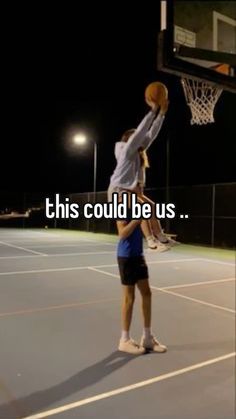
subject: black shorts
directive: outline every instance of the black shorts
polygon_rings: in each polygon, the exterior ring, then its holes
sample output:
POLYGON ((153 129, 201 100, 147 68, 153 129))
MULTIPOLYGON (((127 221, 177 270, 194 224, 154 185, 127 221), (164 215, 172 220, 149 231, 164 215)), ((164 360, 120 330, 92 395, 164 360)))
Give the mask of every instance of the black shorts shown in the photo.
POLYGON ((140 280, 148 279, 149 275, 148 274, 148 268, 146 264, 145 258, 142 256, 139 256, 135 257, 118 257, 118 263, 121 281, 122 285, 134 285, 140 280))

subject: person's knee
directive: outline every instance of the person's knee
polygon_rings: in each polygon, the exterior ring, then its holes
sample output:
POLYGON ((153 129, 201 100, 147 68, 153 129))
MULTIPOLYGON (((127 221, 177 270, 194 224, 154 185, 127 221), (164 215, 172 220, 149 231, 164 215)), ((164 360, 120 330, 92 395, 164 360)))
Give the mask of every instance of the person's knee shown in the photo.
POLYGON ((135 300, 135 296, 134 293, 126 293, 124 297, 124 302, 126 306, 131 306, 133 305, 135 300))

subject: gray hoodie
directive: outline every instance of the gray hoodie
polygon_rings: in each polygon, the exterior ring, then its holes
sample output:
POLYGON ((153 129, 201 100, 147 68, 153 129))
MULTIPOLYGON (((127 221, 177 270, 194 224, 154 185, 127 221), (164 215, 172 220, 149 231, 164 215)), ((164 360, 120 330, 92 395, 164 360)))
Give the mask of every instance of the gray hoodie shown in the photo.
POLYGON ((164 119, 164 115, 159 114, 156 118, 156 113, 150 111, 141 122, 135 131, 130 137, 127 142, 117 142, 115 145, 115 153, 117 164, 115 169, 110 179, 109 189, 112 189, 116 187, 120 187, 126 189, 134 189, 140 180, 144 182, 144 172, 142 171, 138 149, 142 146, 146 151, 157 136, 162 126, 164 119))

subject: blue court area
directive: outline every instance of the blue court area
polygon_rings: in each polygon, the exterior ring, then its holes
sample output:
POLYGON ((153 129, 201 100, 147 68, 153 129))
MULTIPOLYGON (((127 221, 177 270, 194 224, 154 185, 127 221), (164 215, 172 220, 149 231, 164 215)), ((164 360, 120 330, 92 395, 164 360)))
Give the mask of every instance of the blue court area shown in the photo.
MULTIPOLYGON (((51 229, 39 230, 4 229, 0 229, 0 306, 1 362, 0 389, 0 418, 5 419, 36 419, 52 417, 59 419, 82 418, 124 419, 163 418, 233 419, 235 414, 235 253, 230 251, 183 245, 179 245, 164 253, 145 249, 145 254, 149 267, 153 301, 153 332, 168 348, 168 352, 163 354, 150 353, 136 357, 117 351, 120 334, 120 312, 121 288, 116 261, 116 236, 51 229)), ((140 297, 137 291, 131 334, 139 341, 142 331, 142 320, 140 306, 140 297)))

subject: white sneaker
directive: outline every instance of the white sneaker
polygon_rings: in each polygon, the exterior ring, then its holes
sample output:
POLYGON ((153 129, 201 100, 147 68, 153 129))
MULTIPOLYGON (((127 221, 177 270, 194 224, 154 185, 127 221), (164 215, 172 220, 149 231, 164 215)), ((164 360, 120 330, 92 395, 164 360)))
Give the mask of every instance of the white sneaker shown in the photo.
POLYGON ((162 244, 168 245, 168 238, 164 232, 159 233, 156 237, 155 235, 156 240, 160 241, 162 244))
POLYGON ((140 345, 147 350, 151 350, 155 352, 162 353, 166 352, 167 351, 167 347, 159 342, 156 338, 155 336, 151 335, 150 338, 145 338, 144 335, 141 339, 141 341, 140 345))
POLYGON ((149 249, 157 249, 157 245, 156 241, 153 237, 149 237, 147 240, 147 244, 149 249))
POLYGON ((141 346, 132 339, 131 339, 124 341, 125 340, 120 340, 118 350, 124 352, 135 355, 140 355, 145 353, 146 351, 144 347, 142 346, 141 346))
POLYGON ((182 244, 181 243, 169 237, 167 237, 168 241, 168 245, 172 247, 178 245, 182 244))
POLYGON ((164 252, 170 250, 170 247, 166 244, 162 243, 158 240, 156 238, 155 242, 156 240, 156 246, 157 244, 156 251, 159 252, 164 252))

